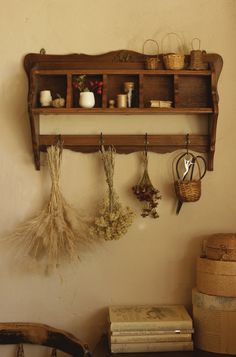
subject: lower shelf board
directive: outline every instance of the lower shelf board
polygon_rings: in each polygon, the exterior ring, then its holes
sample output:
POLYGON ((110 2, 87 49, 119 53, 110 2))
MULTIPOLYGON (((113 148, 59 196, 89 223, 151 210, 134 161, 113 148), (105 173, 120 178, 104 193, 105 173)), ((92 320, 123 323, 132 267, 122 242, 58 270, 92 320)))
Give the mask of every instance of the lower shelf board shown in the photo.
POLYGON ((56 108, 48 107, 46 108, 35 108, 31 110, 33 114, 47 115, 62 114, 128 114, 126 115, 133 114, 191 114, 209 114, 213 113, 213 109, 211 107, 187 108, 183 107, 179 108, 95 108, 97 107, 88 109, 75 107, 65 108, 66 107, 60 108, 56 108))

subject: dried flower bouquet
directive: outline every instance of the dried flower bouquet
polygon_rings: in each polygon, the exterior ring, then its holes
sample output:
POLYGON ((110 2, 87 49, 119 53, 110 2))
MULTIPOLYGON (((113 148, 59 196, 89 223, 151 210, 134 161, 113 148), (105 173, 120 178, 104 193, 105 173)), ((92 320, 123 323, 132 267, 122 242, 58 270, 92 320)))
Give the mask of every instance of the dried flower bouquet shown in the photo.
POLYGON ((98 215, 95 219, 90 231, 92 236, 105 239, 106 240, 116 240, 121 238, 125 234, 132 223, 134 216, 134 212, 128 207, 123 207, 119 200, 119 198, 114 189, 113 179, 114 175, 114 169, 115 161, 114 159, 115 151, 111 146, 106 151, 102 145, 100 153, 103 162, 107 186, 108 184, 107 196, 101 204, 98 215))
POLYGON ((159 215, 157 211, 158 202, 161 198, 160 191, 154 187, 150 179, 148 171, 148 161, 147 152, 144 152, 143 157, 144 167, 144 171, 142 176, 138 184, 133 187, 132 189, 134 193, 139 200, 144 203, 142 210, 141 216, 143 217, 147 217, 148 216, 153 218, 157 218, 160 216, 159 215))

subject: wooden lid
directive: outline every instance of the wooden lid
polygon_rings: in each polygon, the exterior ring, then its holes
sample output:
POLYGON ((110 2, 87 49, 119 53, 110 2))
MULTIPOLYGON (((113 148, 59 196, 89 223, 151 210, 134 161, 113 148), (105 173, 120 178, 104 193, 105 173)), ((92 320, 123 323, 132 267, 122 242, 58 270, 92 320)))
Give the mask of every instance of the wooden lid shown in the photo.
POLYGON ((215 234, 209 237, 208 238, 206 242, 206 248, 210 248, 223 249, 221 248, 228 249, 236 249, 236 233, 218 233, 220 234, 215 234))

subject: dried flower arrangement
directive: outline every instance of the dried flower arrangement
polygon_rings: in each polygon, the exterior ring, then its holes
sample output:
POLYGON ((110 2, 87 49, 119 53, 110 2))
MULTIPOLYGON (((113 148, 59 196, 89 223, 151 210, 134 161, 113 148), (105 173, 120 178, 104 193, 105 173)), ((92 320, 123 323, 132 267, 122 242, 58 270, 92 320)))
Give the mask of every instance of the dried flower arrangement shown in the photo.
POLYGON ((154 187, 150 179, 148 171, 148 161, 147 152, 145 152, 144 155, 144 171, 142 176, 138 184, 133 187, 132 189, 137 198, 142 202, 144 202, 144 206, 142 209, 141 217, 145 217, 149 216, 153 218, 158 218, 159 216, 158 212, 157 211, 158 202, 161 198, 161 196, 159 190, 155 188, 154 187))
POLYGON ((11 235, 7 237, 8 242, 14 242, 21 255, 32 259, 38 263, 42 261, 45 269, 57 266, 64 260, 71 261, 78 261, 79 257, 78 252, 81 248, 88 245, 87 225, 79 216, 75 209, 68 204, 60 191, 59 182, 62 152, 62 149, 59 145, 48 147, 47 152, 48 164, 52 183, 50 197, 49 201, 43 209, 38 215, 26 222, 20 225, 11 235))
POLYGON ((119 239, 124 235, 125 235, 129 227, 132 223, 134 216, 134 212, 128 207, 123 207, 119 200, 119 198, 114 189, 113 181, 115 160, 114 159, 115 152, 114 148, 110 147, 106 151, 102 145, 100 152, 104 167, 106 178, 106 182, 108 186, 107 197, 103 201, 99 210, 99 214, 95 219, 90 230, 91 235, 95 237, 102 238, 106 240, 115 240, 119 239))
POLYGON ((79 92, 90 91, 94 92, 96 94, 102 94, 102 92, 103 82, 101 81, 96 80, 92 81, 93 80, 88 80, 87 76, 84 74, 83 74, 75 77, 73 81, 73 86, 76 90, 77 88, 79 92))

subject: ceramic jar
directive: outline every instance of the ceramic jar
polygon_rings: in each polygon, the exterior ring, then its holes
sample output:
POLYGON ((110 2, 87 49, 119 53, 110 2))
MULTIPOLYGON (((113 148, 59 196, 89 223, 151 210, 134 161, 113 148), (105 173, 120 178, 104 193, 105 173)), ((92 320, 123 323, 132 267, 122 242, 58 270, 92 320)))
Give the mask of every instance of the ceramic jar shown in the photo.
POLYGON ((47 107, 51 105, 52 99, 52 98, 50 90, 44 90, 40 92, 40 103, 42 107, 47 107))
POLYGON ((95 104, 95 100, 94 93, 92 92, 80 92, 79 103, 80 107, 85 108, 93 108, 95 104))

